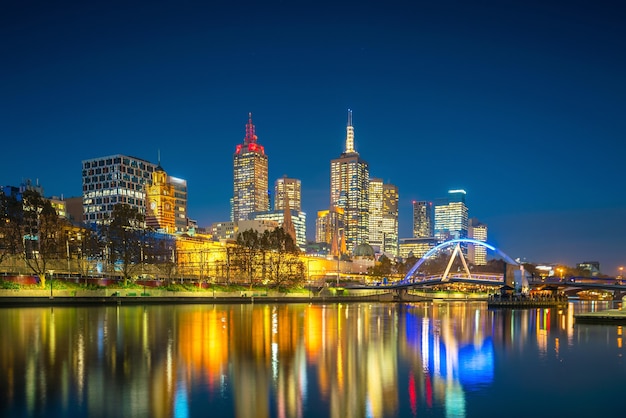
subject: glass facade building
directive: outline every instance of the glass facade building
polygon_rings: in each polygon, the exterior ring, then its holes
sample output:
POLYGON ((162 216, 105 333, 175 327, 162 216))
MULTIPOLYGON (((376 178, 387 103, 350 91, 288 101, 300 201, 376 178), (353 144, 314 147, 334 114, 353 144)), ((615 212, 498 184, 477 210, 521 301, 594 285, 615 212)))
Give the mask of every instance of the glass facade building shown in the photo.
POLYGON ((468 238, 468 209, 465 203, 466 192, 463 190, 449 190, 447 198, 441 199, 435 203, 434 214, 435 216, 434 229, 435 236, 440 243, 449 239, 468 238))
POLYGON ((249 114, 249 119, 246 125, 246 135, 243 143, 236 146, 236 150, 233 157, 233 171, 234 175, 233 184, 233 192, 231 217, 233 221, 247 220, 250 213, 269 210, 268 177, 268 158, 264 151, 264 147, 257 142, 257 137, 255 133, 255 128, 252 122, 251 114, 249 114))
POLYGON ((399 196, 397 187, 391 184, 384 184, 382 179, 372 178, 369 182, 369 229, 368 236, 370 245, 379 247, 380 252, 390 254, 394 256, 398 256, 398 204, 399 196))
POLYGON ((330 207, 337 207, 344 210, 344 226, 345 246, 349 254, 359 244, 368 242, 369 222, 369 164, 361 158, 354 147, 354 129, 352 125, 352 113, 349 109, 346 139, 346 148, 339 158, 331 160, 330 189, 331 187, 330 207))

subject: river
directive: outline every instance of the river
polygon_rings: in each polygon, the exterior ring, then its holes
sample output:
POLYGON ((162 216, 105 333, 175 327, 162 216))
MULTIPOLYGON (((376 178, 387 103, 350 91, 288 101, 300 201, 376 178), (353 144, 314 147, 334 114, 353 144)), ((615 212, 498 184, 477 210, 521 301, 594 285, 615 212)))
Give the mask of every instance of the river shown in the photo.
POLYGON ((619 416, 625 409, 622 396, 626 386, 626 367, 621 326, 576 324, 572 314, 611 308, 610 302, 570 302, 568 309, 488 309, 486 302, 454 302, 315 304, 149 305, 145 306, 0 308, 0 416, 5 417, 315 417, 572 417, 619 416))

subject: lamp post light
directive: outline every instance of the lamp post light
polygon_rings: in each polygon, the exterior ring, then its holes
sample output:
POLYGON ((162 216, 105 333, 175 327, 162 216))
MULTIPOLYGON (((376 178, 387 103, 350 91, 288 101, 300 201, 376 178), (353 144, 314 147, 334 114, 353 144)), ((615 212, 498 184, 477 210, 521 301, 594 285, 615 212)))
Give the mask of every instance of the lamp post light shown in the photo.
POLYGON ((50 299, 53 299, 53 276, 54 270, 49 270, 50 289, 50 299))
POLYGON ((618 279, 621 280, 623 279, 623 271, 624 267, 622 266, 619 267, 619 272, 618 279))

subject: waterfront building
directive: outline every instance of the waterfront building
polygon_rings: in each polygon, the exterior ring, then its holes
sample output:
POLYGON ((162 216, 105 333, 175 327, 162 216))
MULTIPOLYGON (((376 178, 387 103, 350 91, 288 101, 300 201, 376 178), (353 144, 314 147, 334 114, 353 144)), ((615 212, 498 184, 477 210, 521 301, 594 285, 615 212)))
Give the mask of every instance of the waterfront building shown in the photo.
POLYGON ((61 197, 54 196, 47 199, 50 201, 52 207, 54 208, 56 212, 59 217, 64 219, 68 219, 67 206, 65 200, 61 197))
POLYGON ((168 175, 159 164, 152 174, 152 183, 146 186, 148 206, 146 212, 146 225, 151 228, 157 231, 172 234, 176 231, 175 219, 175 203, 174 186, 168 180, 168 175))
POLYGON ((126 204, 136 209, 142 214, 146 215, 146 187, 152 180, 152 173, 156 170, 156 165, 140 158, 117 154, 82 161, 83 207, 83 222, 92 223, 104 224, 110 217, 116 204, 126 204))
POLYGON ((468 238, 468 209, 465 203, 466 192, 463 190, 450 190, 447 197, 436 201, 434 209, 434 232, 435 236, 440 243, 449 239, 468 238))
MULTIPOLYGON (((587 272, 588 275, 594 277, 599 275, 600 273, 600 263, 597 261, 584 261, 586 262, 578 263, 576 265, 576 269, 578 270, 587 272)), ((620 271, 620 277, 621 275, 621 269, 620 271)))
MULTIPOLYGON (((482 223, 475 218, 471 218, 469 222, 468 237, 482 242, 486 242, 488 237, 488 228, 486 224, 482 223)), ((475 265, 487 265, 487 256, 486 247, 474 244, 468 244, 468 260, 475 265)))
POLYGON ((65 198, 66 210, 68 215, 68 219, 75 222, 82 223, 83 221, 83 200, 82 196, 74 196, 76 197, 65 198))
POLYGON ((268 174, 268 159, 263 146, 259 144, 250 112, 243 144, 237 144, 233 159, 233 192, 231 216, 231 220, 236 222, 248 219, 248 215, 253 212, 269 211, 268 174))
POLYGON ((412 201, 413 211, 413 238, 429 238, 434 236, 434 220, 433 203, 428 201, 412 201))
POLYGON ((327 210, 318 211, 316 222, 316 242, 322 242, 330 245, 330 255, 337 256, 345 252, 344 225, 344 208, 332 207, 327 210))
POLYGON ((280 226, 280 224, 277 220, 269 219, 257 218, 259 219, 255 219, 241 220, 236 223, 235 234, 235 240, 238 234, 250 229, 255 231, 260 234, 262 234, 266 231, 270 231, 270 232, 280 226))
POLYGON ((400 238, 399 243, 399 254, 402 259, 406 259, 412 255, 418 259, 422 257, 429 251, 434 248, 437 244, 437 240, 433 237, 426 237, 424 238, 400 238))
POLYGON ((236 223, 232 221, 225 222, 216 222, 211 225, 210 229, 210 233, 212 236, 214 241, 219 241, 230 240, 235 239, 236 223))
POLYGON ((259 212, 254 212, 249 215, 250 219, 259 220, 268 220, 276 223, 276 226, 280 226, 284 228, 287 233, 291 235, 293 233, 292 237, 295 243, 300 249, 304 251, 306 247, 306 213, 304 212, 293 209, 289 210, 284 209, 278 210, 259 212))
POLYGON ((351 253, 358 244, 368 242, 369 219, 369 164, 361 158, 354 146, 354 128, 352 122, 352 111, 349 109, 346 133, 345 150, 339 158, 331 160, 331 167, 330 184, 331 189, 330 198, 330 206, 344 209, 344 232, 346 249, 351 253))
POLYGON ((369 244, 374 247, 378 247, 380 252, 394 256, 398 256, 398 202, 399 198, 397 186, 390 184, 384 184, 382 179, 376 178, 372 178, 369 182, 369 244))
POLYGON ((188 218, 187 205, 188 200, 187 187, 187 182, 186 180, 168 175, 167 182, 172 185, 174 193, 174 205, 175 229, 177 233, 182 233, 193 227, 194 222, 188 218))

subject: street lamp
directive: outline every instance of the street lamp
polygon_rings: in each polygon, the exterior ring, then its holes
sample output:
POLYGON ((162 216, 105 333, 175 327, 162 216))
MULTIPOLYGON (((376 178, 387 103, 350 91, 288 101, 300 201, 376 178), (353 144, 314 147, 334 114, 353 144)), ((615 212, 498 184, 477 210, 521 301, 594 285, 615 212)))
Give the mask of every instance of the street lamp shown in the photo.
POLYGON ((619 273, 618 278, 621 280, 623 277, 623 271, 624 267, 622 266, 620 266, 619 269, 619 273))
POLYGON ((50 299, 53 299, 53 276, 54 270, 49 270, 50 290, 50 299))

